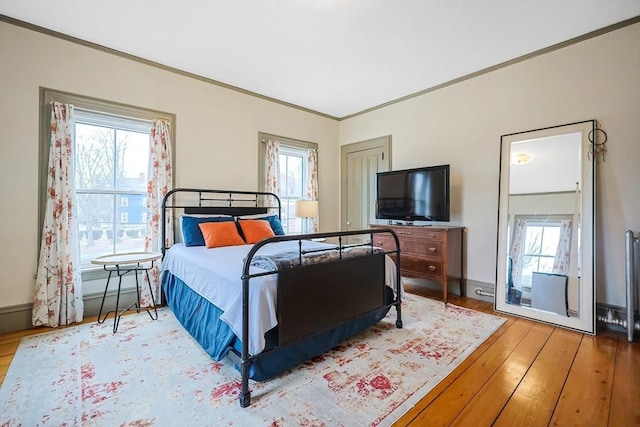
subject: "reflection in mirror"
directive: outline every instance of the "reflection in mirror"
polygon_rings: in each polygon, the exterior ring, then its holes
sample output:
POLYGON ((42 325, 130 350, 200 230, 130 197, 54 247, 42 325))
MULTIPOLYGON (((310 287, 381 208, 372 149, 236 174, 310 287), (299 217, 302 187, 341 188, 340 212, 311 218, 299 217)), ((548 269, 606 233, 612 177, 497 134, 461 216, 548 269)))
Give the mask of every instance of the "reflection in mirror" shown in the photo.
POLYGON ((594 306, 593 281, 593 164, 587 157, 589 145, 588 135, 595 123, 591 121, 575 124, 503 136, 501 164, 498 269, 495 309, 587 332, 593 333, 594 306))

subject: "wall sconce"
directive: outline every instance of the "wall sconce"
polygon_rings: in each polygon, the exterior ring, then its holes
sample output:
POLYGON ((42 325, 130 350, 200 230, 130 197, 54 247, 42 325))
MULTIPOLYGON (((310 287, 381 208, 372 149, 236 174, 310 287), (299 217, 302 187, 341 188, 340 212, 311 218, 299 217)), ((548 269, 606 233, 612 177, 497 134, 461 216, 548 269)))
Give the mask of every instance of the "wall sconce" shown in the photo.
POLYGON ((295 216, 298 217, 303 218, 304 227, 303 231, 304 235, 308 233, 308 221, 310 218, 314 218, 318 216, 318 200, 297 200, 295 207, 295 216))
POLYGON ((526 164, 530 162, 532 158, 529 154, 525 153, 516 153, 512 155, 511 162, 514 165, 522 165, 526 164))

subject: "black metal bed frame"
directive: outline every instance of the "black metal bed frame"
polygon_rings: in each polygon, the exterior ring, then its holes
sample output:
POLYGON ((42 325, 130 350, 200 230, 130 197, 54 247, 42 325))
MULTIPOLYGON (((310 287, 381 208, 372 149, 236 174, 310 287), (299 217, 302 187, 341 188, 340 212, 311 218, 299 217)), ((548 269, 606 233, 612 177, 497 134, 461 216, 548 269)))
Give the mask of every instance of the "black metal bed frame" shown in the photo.
MULTIPOLYGON (((240 365, 242 380, 242 391, 239 399, 241 407, 249 407, 251 398, 248 382, 250 364, 266 352, 249 355, 249 297, 250 279, 278 273, 277 311, 278 325, 278 339, 276 347, 265 351, 283 349, 301 340, 358 319, 384 308, 395 306, 397 314, 396 327, 402 329, 401 308, 400 253, 399 240, 392 229, 369 229, 271 237, 255 243, 244 260, 242 275, 242 354, 232 352, 240 365), (300 267, 250 274, 251 261, 260 248, 270 244, 285 241, 297 241, 300 267), (385 254, 394 256, 396 267, 396 285, 394 301, 385 303, 385 254), (337 250, 338 260, 318 264, 302 265, 302 257, 308 253, 337 250), (373 234, 392 234, 396 244, 395 250, 379 252, 373 250, 373 234), (320 249, 306 250, 302 249, 302 241, 312 239, 334 239, 336 243, 320 249), (343 250, 357 246, 372 248, 369 254, 355 257, 343 257, 343 250), (344 242, 346 237, 369 235, 369 242, 353 244, 344 242)), ((274 210, 281 217, 281 205, 279 197, 274 193, 183 188, 176 188, 167 193, 162 202, 162 256, 169 247, 166 240, 167 212, 182 208, 186 214, 222 214, 236 216, 267 213, 274 210), (172 202, 178 193, 197 193, 196 203, 172 202), (222 194, 226 197, 209 197, 222 194)))

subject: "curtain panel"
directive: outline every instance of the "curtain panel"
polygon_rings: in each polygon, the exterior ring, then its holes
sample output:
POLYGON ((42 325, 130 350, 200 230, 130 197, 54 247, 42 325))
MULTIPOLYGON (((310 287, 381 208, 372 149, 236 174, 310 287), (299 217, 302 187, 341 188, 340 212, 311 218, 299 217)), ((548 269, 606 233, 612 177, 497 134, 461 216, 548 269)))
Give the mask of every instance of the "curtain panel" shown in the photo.
POLYGON ((278 141, 267 139, 265 142, 265 192, 270 192, 278 195, 280 194, 279 187, 279 173, 280 169, 279 162, 279 145, 278 141))
POLYGON ((512 280, 517 289, 521 289, 522 285, 522 281, 521 272, 523 263, 524 253, 524 242, 526 221, 522 219, 515 220, 515 225, 513 233, 513 240, 510 253, 512 261, 512 280))
POLYGON ((561 225, 560 236, 558 246, 554 260, 553 269, 553 273, 558 274, 566 275, 569 273, 571 252, 572 228, 572 220, 562 220, 561 225))
POLYGON ((49 155, 46 204, 32 313, 32 322, 34 326, 44 326, 55 327, 81 321, 83 317, 82 283, 81 278, 74 199, 73 140, 72 136, 73 120, 73 105, 51 102, 51 139, 49 155))
MULTIPOLYGON (((311 200, 318 201, 318 151, 314 148, 309 148, 307 160, 308 164, 308 177, 306 185, 306 199, 311 200)), ((319 232, 319 217, 315 217, 310 219, 312 226, 312 232, 315 233, 319 232)))
MULTIPOLYGON (((150 135, 150 155, 148 171, 147 198, 147 234, 145 238, 145 251, 154 252, 159 252, 162 245, 168 246, 173 239, 173 228, 170 215, 167 219, 167 233, 165 242, 161 242, 160 228, 162 199, 172 188, 171 142, 168 122, 161 120, 153 120, 150 135)), ((142 307, 158 304, 160 299, 160 270, 157 264, 149 272, 150 286, 155 297, 155 302, 151 296, 147 287, 142 287, 140 294, 140 303, 142 307)))

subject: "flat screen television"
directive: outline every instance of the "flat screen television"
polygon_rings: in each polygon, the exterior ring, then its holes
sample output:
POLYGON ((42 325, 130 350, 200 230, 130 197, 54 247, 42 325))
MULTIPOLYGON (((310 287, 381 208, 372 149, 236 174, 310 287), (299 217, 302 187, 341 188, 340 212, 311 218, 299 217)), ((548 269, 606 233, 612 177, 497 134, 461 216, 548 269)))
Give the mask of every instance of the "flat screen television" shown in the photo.
POLYGON ((411 221, 450 221, 450 164, 377 173, 377 180, 376 219, 382 219, 411 221))

